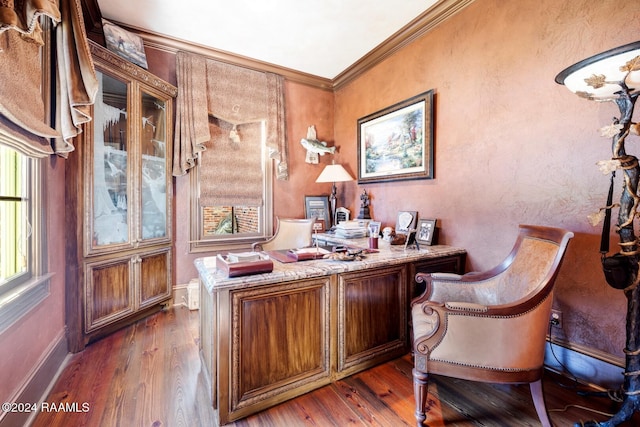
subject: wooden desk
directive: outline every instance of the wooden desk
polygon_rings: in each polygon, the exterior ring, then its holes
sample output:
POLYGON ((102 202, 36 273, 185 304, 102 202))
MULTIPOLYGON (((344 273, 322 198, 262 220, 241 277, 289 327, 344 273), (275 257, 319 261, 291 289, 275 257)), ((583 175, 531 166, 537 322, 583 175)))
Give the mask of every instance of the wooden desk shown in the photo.
POLYGON ((434 246, 419 251, 381 245, 379 253, 369 254, 364 260, 348 262, 317 260, 289 263, 274 262, 274 272, 227 279, 215 267, 215 257, 201 258, 194 261, 200 275, 200 343, 205 377, 209 382, 210 397, 221 425, 229 423, 406 353, 409 349, 408 317, 413 278, 418 271, 434 271, 463 272, 466 253, 463 249, 444 246, 434 246))

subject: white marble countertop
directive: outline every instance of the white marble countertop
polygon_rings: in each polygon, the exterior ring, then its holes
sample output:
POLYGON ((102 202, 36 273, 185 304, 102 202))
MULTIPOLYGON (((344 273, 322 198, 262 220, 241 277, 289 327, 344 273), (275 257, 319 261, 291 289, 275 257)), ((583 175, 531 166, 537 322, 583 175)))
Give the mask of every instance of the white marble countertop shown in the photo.
MULTIPOLYGON (((264 284, 270 284, 342 273, 411 262, 433 258, 437 258, 466 253, 465 249, 443 245, 438 245, 423 247, 419 250, 415 249, 406 249, 402 246, 393 246, 379 239, 379 252, 366 254, 362 261, 341 261, 322 259, 285 263, 273 260, 274 267, 272 272, 228 278, 224 272, 216 269, 216 256, 199 258, 193 261, 203 283, 209 292, 228 288, 239 289, 257 286, 264 284)), ((353 239, 348 242, 351 247, 365 247, 367 239, 353 239)))

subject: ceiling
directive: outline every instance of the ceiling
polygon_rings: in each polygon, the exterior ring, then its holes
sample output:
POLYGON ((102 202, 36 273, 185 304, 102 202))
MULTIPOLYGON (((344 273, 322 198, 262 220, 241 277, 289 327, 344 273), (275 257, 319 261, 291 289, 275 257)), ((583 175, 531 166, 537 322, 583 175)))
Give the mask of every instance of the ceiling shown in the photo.
POLYGON ((333 79, 427 11, 442 3, 459 3, 451 0, 384 0, 380 1, 360 0, 239 0, 228 1, 212 0, 97 0, 102 17, 131 28, 183 41, 324 78, 333 79))

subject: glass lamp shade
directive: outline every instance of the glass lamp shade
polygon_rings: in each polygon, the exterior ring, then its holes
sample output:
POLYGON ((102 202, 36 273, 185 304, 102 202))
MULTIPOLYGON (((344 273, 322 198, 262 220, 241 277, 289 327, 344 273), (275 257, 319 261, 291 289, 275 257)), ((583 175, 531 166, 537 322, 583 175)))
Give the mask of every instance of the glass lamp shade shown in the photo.
POLYGON ((326 166, 316 180, 316 182, 320 183, 325 182, 338 182, 353 181, 353 177, 346 171, 342 165, 338 164, 332 164, 326 166))
POLYGON ((640 41, 638 41, 606 51, 583 60, 565 69, 556 76, 555 81, 566 86, 571 91, 580 96, 591 100, 606 101, 617 99, 623 80, 631 94, 640 90, 640 41))

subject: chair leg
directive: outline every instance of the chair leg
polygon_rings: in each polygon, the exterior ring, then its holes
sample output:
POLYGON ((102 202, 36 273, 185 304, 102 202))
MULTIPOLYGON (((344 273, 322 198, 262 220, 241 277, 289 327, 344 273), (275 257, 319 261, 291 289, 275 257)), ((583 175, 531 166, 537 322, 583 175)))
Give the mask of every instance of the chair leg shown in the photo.
POLYGON ((416 406, 415 415, 417 424, 417 427, 423 427, 423 423, 426 419, 425 410, 426 412, 426 405, 428 390, 428 374, 417 370, 415 368, 412 370, 413 376, 414 390, 414 394, 416 406))
POLYGON ((530 383, 530 387, 533 400, 536 411, 543 427, 552 427, 552 425, 549 418, 544 399, 542 387, 542 379, 534 382, 530 383))

